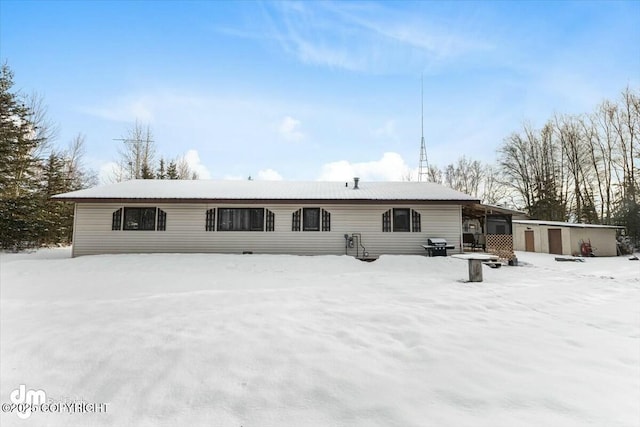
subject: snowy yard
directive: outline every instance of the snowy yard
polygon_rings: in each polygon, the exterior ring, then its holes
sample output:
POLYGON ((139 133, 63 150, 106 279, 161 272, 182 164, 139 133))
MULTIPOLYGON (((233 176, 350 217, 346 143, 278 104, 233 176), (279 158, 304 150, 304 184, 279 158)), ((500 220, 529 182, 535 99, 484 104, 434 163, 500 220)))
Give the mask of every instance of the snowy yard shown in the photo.
POLYGON ((344 256, 303 257, 260 255, 101 255, 71 259, 68 248, 25 254, 1 254, 0 400, 4 405, 18 385, 44 390, 48 399, 107 403, 107 414, 35 413, 23 421, 14 413, 1 413, 1 426, 196 426, 265 427, 274 426, 640 426, 640 262, 621 258, 591 258, 582 263, 555 262, 552 255, 517 253, 523 266, 484 270, 484 283, 465 283, 468 265, 460 259, 411 256, 385 256, 369 264, 344 256))

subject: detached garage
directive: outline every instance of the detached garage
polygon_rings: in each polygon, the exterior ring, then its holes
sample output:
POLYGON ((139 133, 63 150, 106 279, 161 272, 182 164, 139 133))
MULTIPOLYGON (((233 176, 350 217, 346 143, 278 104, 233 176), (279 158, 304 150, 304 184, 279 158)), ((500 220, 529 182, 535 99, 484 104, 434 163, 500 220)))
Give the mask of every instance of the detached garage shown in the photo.
POLYGON ((620 226, 606 225, 581 224, 549 221, 527 220, 513 220, 515 250, 533 252, 538 252, 562 255, 588 255, 589 251, 596 256, 617 256, 616 233, 625 227, 620 226))

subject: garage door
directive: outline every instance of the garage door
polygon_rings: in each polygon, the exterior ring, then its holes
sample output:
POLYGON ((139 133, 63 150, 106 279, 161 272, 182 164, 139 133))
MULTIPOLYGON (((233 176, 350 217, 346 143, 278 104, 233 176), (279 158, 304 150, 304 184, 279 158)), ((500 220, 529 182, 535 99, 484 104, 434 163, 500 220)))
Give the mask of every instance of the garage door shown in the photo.
POLYGON ((534 239, 534 234, 533 230, 525 230, 525 251, 532 252, 536 251, 535 250, 534 239))
POLYGON ((561 229, 548 229, 549 249, 549 253, 553 254, 557 254, 562 255, 562 240, 561 229))

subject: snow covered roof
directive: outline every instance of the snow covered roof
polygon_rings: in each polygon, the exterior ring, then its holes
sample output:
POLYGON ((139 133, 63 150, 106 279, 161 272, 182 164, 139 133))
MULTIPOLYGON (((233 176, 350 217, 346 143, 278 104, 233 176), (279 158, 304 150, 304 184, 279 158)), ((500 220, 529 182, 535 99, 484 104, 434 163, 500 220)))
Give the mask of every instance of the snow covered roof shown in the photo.
POLYGON ((586 224, 584 223, 571 223, 554 221, 534 220, 514 220, 511 222, 526 225, 530 224, 533 225, 545 225, 562 227, 585 228, 602 228, 619 229, 624 228, 623 226, 611 225, 586 224))
POLYGON ((392 201, 396 200, 417 201, 452 201, 468 203, 479 202, 478 199, 435 183, 413 182, 359 182, 357 190, 352 183, 335 182, 266 181, 165 180, 132 180, 113 184, 100 186, 52 196, 56 199, 79 201, 98 201, 108 199, 130 199, 211 200, 349 200, 392 201))

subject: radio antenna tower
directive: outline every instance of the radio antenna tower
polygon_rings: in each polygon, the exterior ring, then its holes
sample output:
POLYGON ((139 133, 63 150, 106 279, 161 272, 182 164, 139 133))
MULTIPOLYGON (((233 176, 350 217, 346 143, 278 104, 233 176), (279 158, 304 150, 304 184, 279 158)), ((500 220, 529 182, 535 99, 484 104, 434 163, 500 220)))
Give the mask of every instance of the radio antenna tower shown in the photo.
POLYGON ((428 175, 429 169, 426 149, 426 145, 424 135, 424 99, 423 78, 423 74, 421 77, 421 141, 420 154, 418 174, 418 182, 423 182, 421 181, 427 182, 429 179, 428 175))

